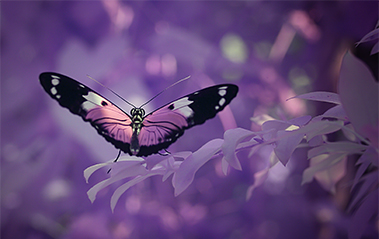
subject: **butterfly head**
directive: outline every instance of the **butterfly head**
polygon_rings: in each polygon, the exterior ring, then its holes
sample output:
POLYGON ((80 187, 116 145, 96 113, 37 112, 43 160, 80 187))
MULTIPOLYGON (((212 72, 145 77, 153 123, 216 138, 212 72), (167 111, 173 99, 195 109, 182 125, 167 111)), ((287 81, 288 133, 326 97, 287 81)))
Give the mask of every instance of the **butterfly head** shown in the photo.
POLYGON ((143 117, 145 114, 145 112, 143 108, 132 108, 130 112, 130 113, 132 117, 136 116, 143 117))

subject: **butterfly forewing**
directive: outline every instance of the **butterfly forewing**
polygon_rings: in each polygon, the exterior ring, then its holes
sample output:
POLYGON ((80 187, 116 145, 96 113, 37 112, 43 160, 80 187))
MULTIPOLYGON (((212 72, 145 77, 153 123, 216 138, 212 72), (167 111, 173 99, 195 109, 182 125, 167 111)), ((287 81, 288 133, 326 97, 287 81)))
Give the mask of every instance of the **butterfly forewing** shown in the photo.
MULTIPOLYGON (((133 150, 137 156, 146 156, 157 153, 161 150, 166 148, 177 140, 184 132, 184 130, 203 123, 207 120, 214 117, 217 113, 225 108, 237 94, 239 88, 235 85, 229 84, 218 85, 203 89, 178 99, 154 111, 143 118, 142 125, 140 121, 137 128, 136 125, 137 120, 133 121, 131 117, 117 106, 94 91, 80 83, 66 76, 56 73, 48 73, 40 74, 40 82, 46 92, 62 106, 68 109, 74 114, 81 116, 84 120, 90 122, 97 131, 117 148, 131 155, 132 155, 130 147, 132 141, 134 142, 133 150), (138 142, 136 142, 136 137, 131 135, 137 135, 138 142), (133 125, 134 124, 135 132, 133 132, 133 125)), ((134 108, 134 113, 139 108, 134 108)))
POLYGON ((225 108, 237 94, 239 88, 235 85, 229 84, 223 84, 210 87, 185 96, 166 105, 147 115, 144 119, 142 128, 138 138, 141 146, 140 154, 144 156, 166 148, 177 140, 184 132, 184 130, 203 123, 207 120, 213 118, 217 113, 225 108))
POLYGON ((40 80, 41 84, 47 93, 54 99, 58 101, 60 105, 70 110, 71 113, 81 116, 84 120, 90 122, 94 128, 95 127, 99 134, 105 137, 107 141, 111 142, 113 145, 127 153, 130 153, 130 141, 132 133, 131 122, 130 116, 109 101, 94 91, 80 83, 66 76, 56 73, 47 73, 49 72, 40 74, 40 80))

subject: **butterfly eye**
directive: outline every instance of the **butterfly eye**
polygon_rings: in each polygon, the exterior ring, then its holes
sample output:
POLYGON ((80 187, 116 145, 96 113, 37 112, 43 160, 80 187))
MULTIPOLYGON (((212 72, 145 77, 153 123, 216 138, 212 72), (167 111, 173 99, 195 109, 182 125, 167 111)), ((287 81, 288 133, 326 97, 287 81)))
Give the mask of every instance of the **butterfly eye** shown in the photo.
POLYGON ((134 115, 135 114, 135 110, 137 109, 133 108, 132 108, 130 112, 131 115, 134 115))
POLYGON ((146 115, 145 114, 145 112, 143 108, 140 108, 141 117, 142 116, 146 115))

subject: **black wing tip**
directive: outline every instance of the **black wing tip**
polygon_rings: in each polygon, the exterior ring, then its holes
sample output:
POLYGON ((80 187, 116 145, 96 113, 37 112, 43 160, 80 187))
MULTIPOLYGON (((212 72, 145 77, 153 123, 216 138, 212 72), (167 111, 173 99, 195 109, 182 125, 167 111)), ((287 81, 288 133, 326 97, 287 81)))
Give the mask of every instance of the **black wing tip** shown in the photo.
POLYGON ((72 78, 66 75, 60 74, 62 73, 52 72, 42 72, 41 74, 40 72, 39 78, 41 79, 45 78, 49 78, 50 80, 51 75, 55 75, 61 77, 72 78))
POLYGON ((210 88, 217 88, 221 87, 226 86, 228 87, 228 91, 231 92, 235 92, 235 94, 237 94, 239 90, 239 87, 235 84, 230 83, 226 83, 224 84, 219 84, 212 87, 210 88))
POLYGON ((41 74, 40 72, 39 79, 41 84, 44 85, 44 83, 52 81, 51 80, 51 76, 54 75, 61 77, 68 77, 61 74, 54 72, 42 72, 41 74))

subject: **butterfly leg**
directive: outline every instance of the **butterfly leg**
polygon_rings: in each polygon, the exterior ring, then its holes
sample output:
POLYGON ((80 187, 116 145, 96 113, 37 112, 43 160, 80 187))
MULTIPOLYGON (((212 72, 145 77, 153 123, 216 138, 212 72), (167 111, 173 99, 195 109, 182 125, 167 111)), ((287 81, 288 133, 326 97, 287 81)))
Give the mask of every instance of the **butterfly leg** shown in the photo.
POLYGON ((115 160, 114 159, 114 163, 115 161, 116 163, 119 158, 121 153, 121 150, 119 150, 119 152, 115 160))
MULTIPOLYGON (((114 159, 114 163, 115 161, 116 163, 119 158, 121 153, 121 150, 119 150, 119 152, 115 160, 114 159)), ((107 174, 109 174, 111 170, 110 168, 107 172, 107 174)))
POLYGON ((165 153, 162 153, 158 152, 159 155, 164 156, 170 155, 171 153, 165 149, 164 148, 165 153))

